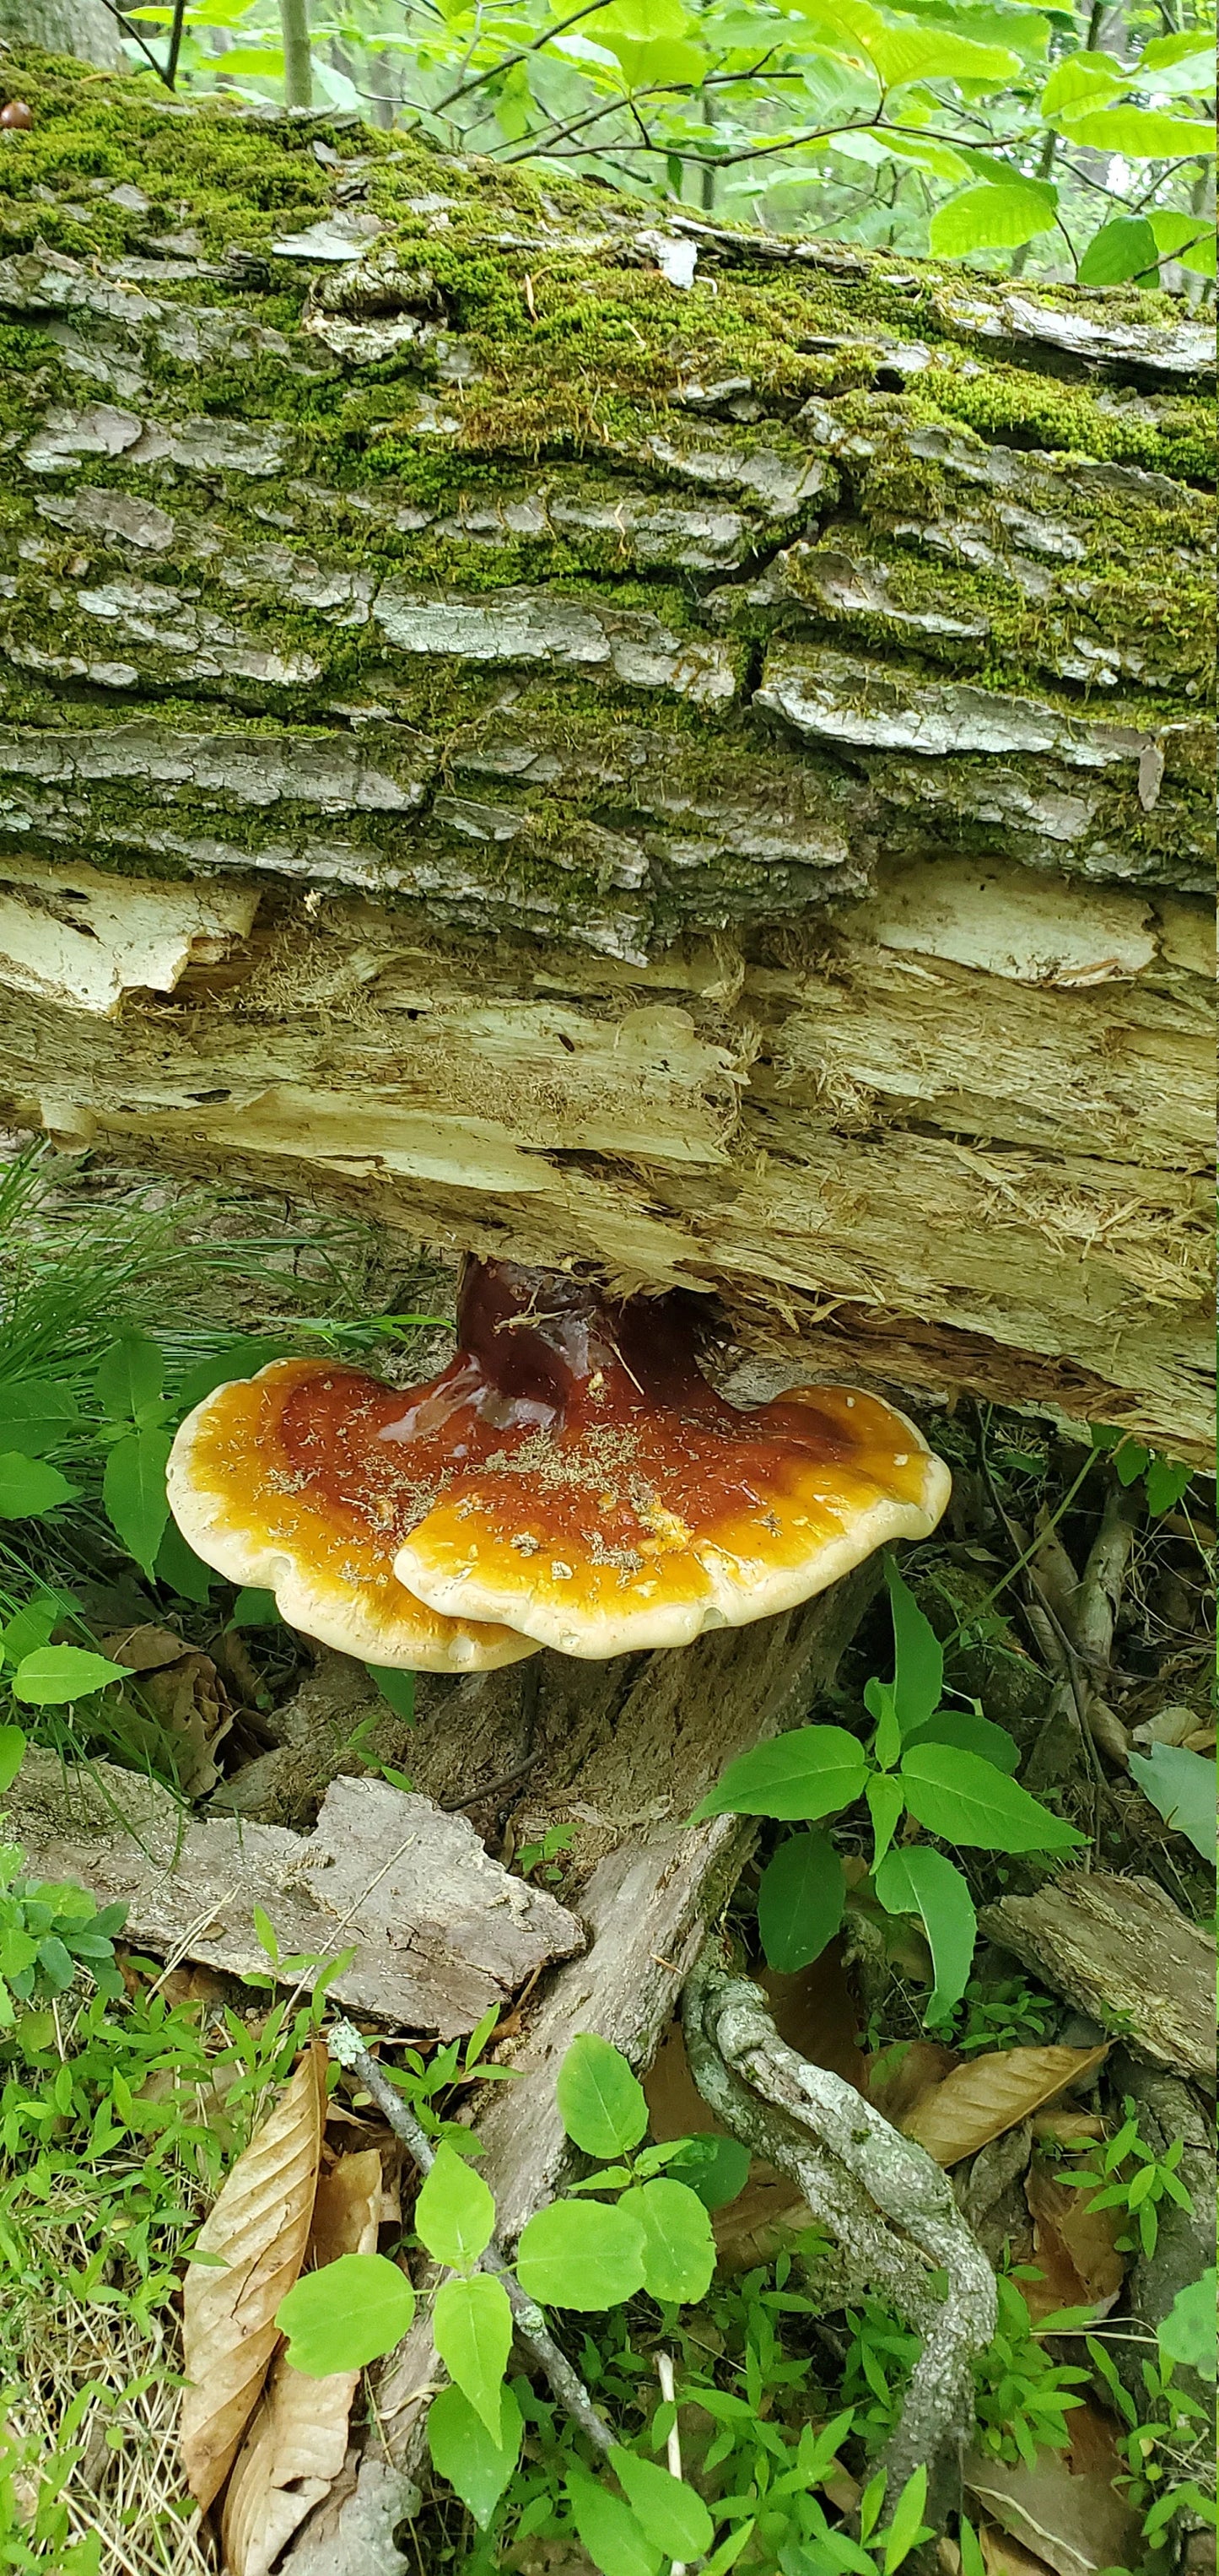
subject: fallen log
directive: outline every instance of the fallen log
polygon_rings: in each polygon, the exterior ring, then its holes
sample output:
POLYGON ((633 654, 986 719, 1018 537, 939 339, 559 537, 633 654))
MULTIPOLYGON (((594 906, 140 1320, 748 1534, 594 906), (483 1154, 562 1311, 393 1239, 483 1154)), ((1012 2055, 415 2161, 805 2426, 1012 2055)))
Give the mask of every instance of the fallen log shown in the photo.
POLYGON ((1122 1424, 1191 1458, 1209 1454, 1211 1017, 1205 528, 1207 333, 1166 296, 984 285, 952 268, 675 222, 699 251, 691 287, 672 284, 632 203, 548 176, 544 184, 333 118, 254 117, 16 51, 7 62, 35 118, 5 149, 6 591, 0 616, 0 1104, 69 1145, 354 1205, 413 1243, 593 1266, 620 1289, 685 1285, 718 1296, 744 1345, 943 1397, 957 1388, 1122 1424))

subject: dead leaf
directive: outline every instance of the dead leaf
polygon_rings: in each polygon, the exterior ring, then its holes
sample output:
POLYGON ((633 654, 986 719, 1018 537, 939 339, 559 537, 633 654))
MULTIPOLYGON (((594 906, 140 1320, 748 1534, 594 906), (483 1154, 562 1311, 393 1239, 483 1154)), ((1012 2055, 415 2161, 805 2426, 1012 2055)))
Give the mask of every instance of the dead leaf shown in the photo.
POLYGON ((953 2050, 932 2041, 919 2039, 884 2050, 867 2062, 865 2089, 871 2102, 893 2126, 904 2127, 906 2116, 918 2101, 937 2087, 961 2061, 953 2050))
POLYGON ((213 1753, 233 1724, 232 1709, 212 1656, 191 1647, 167 1628, 147 1624, 115 1633, 102 1641, 101 1650, 133 1671, 140 1694, 170 1739, 180 1788, 188 1798, 202 1797, 215 1787, 221 1775, 213 1753))
POLYGON ((1120 2465, 1111 2431, 1095 2410, 1085 2406, 1072 2413, 1073 2444, 1070 2455, 1041 2450, 1034 2469, 1006 2464, 974 2452, 966 2461, 964 2475, 968 2489, 1010 2536, 1056 2571, 1056 2576, 1095 2576, 1098 2569, 1137 2567, 1143 2555, 1139 2519, 1115 2486, 1120 2465))
POLYGON ((178 2442, 190 2490, 203 2511, 212 2502, 229 2471, 257 2400, 278 2338, 274 2315, 301 2270, 316 2193, 324 2114, 326 2050, 316 2041, 301 2061, 281 2101, 234 2166, 197 2239, 199 2251, 220 2258, 220 2264, 191 2264, 186 2275, 183 2318, 184 2366, 187 2384, 178 2442))
POLYGON ((978 2534, 987 2576, 1045 2576, 1047 2561, 1037 2557, 993 2523, 982 2522, 978 2534))
MULTIPOLYGON (((280 2351, 233 2470, 224 2506, 222 2539, 230 2576, 266 2576, 302 2519, 326 2496, 342 2469, 346 2455, 348 2422, 360 2372, 343 2372, 318 2380, 293 2369, 280 2351)), ((382 2205, 381 2158, 376 2148, 341 2159, 318 2183, 305 2268, 319 2268, 345 2254, 375 2252, 382 2205)))
POLYGON ((1115 2249, 1124 2214, 1115 2209, 1093 2209, 1090 2195, 1060 2181, 1051 2166, 1035 2158, 1026 2179, 1025 2194, 1034 2223, 1035 2260, 1043 2277, 1023 2284, 1025 2298, 1035 2324, 1061 2307, 1093 2306, 1102 2317, 1113 2306, 1125 2275, 1125 2261, 1115 2249))
POLYGON ((778 2035, 809 2062, 836 2072, 861 2092, 866 2088, 866 2063, 856 2037, 860 2016, 844 1963, 841 1939, 833 1941, 813 1964, 790 1975, 766 1968, 756 1973, 755 1981, 768 1996, 778 2035))
POLYGON ((1038 2112, 1032 2120, 1033 2137, 1039 2141, 1051 2141, 1059 2145, 1071 2145, 1077 2142, 1099 2140, 1106 2136, 1106 2124, 1101 2114, 1079 2111, 1060 2106, 1038 2112))
POLYGON ((794 2181, 757 2162, 746 2186, 734 2201, 712 2214, 712 2227, 717 2249, 718 2268, 725 2273, 734 2274, 770 2263, 790 2240, 815 2225, 813 2214, 794 2181))
POLYGON ((906 2134, 921 2143, 940 2165, 948 2166, 973 2153, 1072 2086, 1081 2083, 1104 2062, 1108 2044, 1084 2050, 1053 2046, 1020 2048, 979 2057, 955 2069, 914 2103, 900 2123, 906 2134))
POLYGON ((657 2141, 666 2142, 696 2134, 728 2134, 698 2092, 689 2065, 681 2020, 675 2017, 668 2027, 643 2082, 652 2133, 657 2141))

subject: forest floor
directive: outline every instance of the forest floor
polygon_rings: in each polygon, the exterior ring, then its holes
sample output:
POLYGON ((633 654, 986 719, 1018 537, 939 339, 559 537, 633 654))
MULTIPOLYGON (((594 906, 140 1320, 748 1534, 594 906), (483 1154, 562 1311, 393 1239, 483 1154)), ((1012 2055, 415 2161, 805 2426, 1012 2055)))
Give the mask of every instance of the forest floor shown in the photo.
MULTIPOLYGON (((802 1965, 762 1917, 799 1835, 767 1819, 721 1916, 725 1955, 762 1986, 783 2041, 930 2152, 998 2283, 998 2331, 976 2357, 961 2509, 883 2513, 872 2470, 900 2421, 921 2338, 890 2298, 858 2281, 827 2289, 827 2236, 789 2176, 732 2148, 694 2085, 676 2022, 644 2080, 653 2140, 722 2137, 686 2167, 713 2222, 717 2270, 701 2295, 558 2304, 558 2336, 627 2457, 621 2501, 590 2475, 596 2455, 531 2368, 510 2379, 522 2437, 500 2484, 456 2453, 365 2571, 507 2568, 526 2576, 650 2576, 670 2567, 894 2576, 904 2557, 950 2576, 1067 2576, 1213 2565, 1212 2341, 1190 2290, 1214 2263, 1213 2087, 1186 1958, 1213 1921, 1213 1484, 1112 1439, 970 1404, 921 1417, 955 1484, 941 1530, 900 1559, 913 1602, 943 1651, 945 1702, 1000 1731, 1023 1789, 1081 1837, 1068 1854, 988 1849, 905 1828, 901 1844, 949 1856, 982 1921, 963 1993, 937 2009, 928 1924, 877 1902, 870 1806, 859 1796, 824 1828, 844 1887, 834 1924, 802 1965), (1106 1925, 1016 1951, 1022 1907, 1085 1879, 1105 1894, 1106 1925), (629 2461, 668 2461, 697 2505, 672 2528, 629 2461), (1163 1939, 1124 1938, 1122 1906, 1150 1908, 1163 1939)), ((331 1768, 405 1796, 444 1698, 391 1679, 369 1715, 368 1676, 279 1624, 271 1601, 208 1578, 163 1519, 166 1438, 201 1388, 286 1350, 322 1350, 409 1383, 448 1351, 442 1328, 399 1319, 451 1311, 452 1277, 403 1265, 371 1235, 242 1200, 218 1205, 13 1147, 0 1197, 0 1651, 0 1780, 17 1816, 32 1765, 67 1834, 78 1773, 172 1801, 177 1827, 224 1814, 309 1833, 325 1783, 286 1809, 265 1791, 304 1696, 338 1748, 331 1768), (61 1664, 61 1647, 106 1659, 101 1677, 61 1664)), ((183 2280, 198 2232, 239 2158, 262 2140, 311 2033, 330 2022, 325 1957, 277 1957, 274 1922, 253 1926, 266 1966, 240 1976, 197 1957, 209 1910, 157 1952, 11 1845, 0 1865, 0 2565, 61 2576, 266 2576, 306 2507, 343 2478, 348 2445, 378 2434, 377 2377, 293 2381, 323 2393, 293 2468, 248 2474, 244 2509, 199 2515, 180 2451, 183 2280)), ((359 2243, 422 2284, 432 2235, 416 2223, 416 2170, 358 2074, 334 2068, 309 2180, 381 2168, 359 2243)), ((577 1797, 546 1807, 519 1776, 465 1803, 481 1845, 537 1905, 578 1915, 597 1836, 577 1797)), ((509 2068, 539 1971, 468 2043, 357 2018, 433 2140, 480 2116, 486 2067, 509 2068)), ((800 1720, 865 1737, 894 1654, 894 1587, 867 1606, 829 1691, 800 1720)), ((638 2126, 620 2147, 636 2187, 647 2169, 638 2126)))

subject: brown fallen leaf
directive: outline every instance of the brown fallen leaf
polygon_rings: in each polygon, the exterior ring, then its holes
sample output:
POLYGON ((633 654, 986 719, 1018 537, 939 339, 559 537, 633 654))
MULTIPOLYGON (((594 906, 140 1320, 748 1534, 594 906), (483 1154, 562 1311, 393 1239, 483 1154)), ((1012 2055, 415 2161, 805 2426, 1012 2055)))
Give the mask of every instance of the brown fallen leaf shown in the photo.
POLYGON ((131 1669, 143 1701, 151 1708, 170 1741, 182 1794, 195 1799, 210 1792, 221 1776, 213 1753, 234 1722, 228 1697, 212 1656, 190 1646, 168 1628, 149 1623, 114 1633, 101 1641, 102 1652, 131 1669))
POLYGON ((1107 2055, 1107 2044, 1084 2050, 1053 2046, 1019 2048, 976 2058, 952 2071, 918 2099, 899 2123, 907 2135, 921 2143, 939 2164, 950 2167, 1093 2073, 1107 2055))
POLYGON ((205 2511, 226 2478, 257 2400, 278 2338, 274 2315, 300 2271, 307 2243, 316 2190, 324 2119, 326 2050, 316 2041, 304 2056, 280 2102, 233 2167, 199 2235, 198 2250, 220 2261, 190 2266, 186 2275, 183 2316, 185 2393, 178 2443, 190 2490, 205 2511))
POLYGON ((773 2261, 777 2252, 815 2224, 813 2214, 795 2183, 766 2164, 755 2163, 750 2179, 736 2199, 711 2215, 719 2270, 733 2275, 773 2261))
POLYGON ((893 2126, 902 2127, 915 2104, 939 2086, 961 2062, 953 2050, 929 2040, 917 2039, 884 2050, 867 2062, 865 2090, 873 2104, 893 2126))
POLYGON ((1053 2168, 1036 2157, 1025 2180, 1025 2194, 1034 2223, 1034 2257, 1043 2277, 1023 2284, 1024 2295, 1035 2324, 1061 2307, 1093 2306, 1101 2317, 1113 2306, 1125 2276, 1125 2261, 1115 2248, 1124 2214, 1116 2209, 1091 2207, 1089 2194, 1060 2182, 1053 2168))
POLYGON ((1045 2576, 1047 2561, 1036 2556, 1007 2534, 996 2524, 983 2521, 978 2534, 987 2576, 1045 2576))
POLYGON ((1061 2146, 1103 2139, 1106 2134, 1106 2124, 1101 2114, 1072 2110, 1061 2105, 1034 2114, 1032 2125, 1034 2140, 1049 2141, 1061 2146))
MULTIPOLYGON (((348 2418, 361 2373, 344 2371, 322 2379, 310 2378, 291 2367, 282 2349, 278 2354, 230 2478, 223 2511, 222 2540, 230 2576, 266 2576, 296 2528, 328 2492, 341 2471, 346 2457, 348 2418)), ((320 2268, 345 2254, 375 2252, 382 2205, 382 2168, 376 2148, 343 2158, 318 2183, 305 2268, 320 2268)))
POLYGON ((788 1975, 768 1968, 757 1971, 755 1981, 770 2000, 772 2017, 780 2037, 807 2061, 833 2071, 862 2092, 866 2086, 866 2063, 856 2037, 860 2014, 844 1962, 841 1939, 833 1941, 813 1964, 788 1975))
POLYGON ((1040 2450, 1034 2467, 1011 2465, 974 2453, 964 2463, 965 2486, 1004 2531, 1062 2576, 1095 2576, 1100 2569, 1137 2567, 1142 2561, 1140 2519, 1115 2486, 1120 2465, 1112 2430, 1093 2408, 1086 2406, 1072 2412, 1072 2448, 1068 2455, 1040 2450))

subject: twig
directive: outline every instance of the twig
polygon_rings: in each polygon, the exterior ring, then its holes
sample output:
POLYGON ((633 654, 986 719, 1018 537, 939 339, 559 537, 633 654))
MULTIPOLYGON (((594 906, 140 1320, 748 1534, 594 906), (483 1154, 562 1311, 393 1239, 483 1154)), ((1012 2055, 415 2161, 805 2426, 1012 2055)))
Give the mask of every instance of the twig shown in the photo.
POLYGON ((543 1758, 543 1751, 538 1750, 511 1771, 480 1784, 472 1792, 457 1799, 440 1802, 440 1813, 460 1813, 509 1788, 515 1786, 529 1775, 543 1758))
POLYGON ((759 1988, 727 1972, 709 1944, 684 1989, 683 2011, 690 2066, 700 2093, 734 2133, 798 2183, 816 2217, 828 2225, 860 2278, 890 2291, 924 2341, 899 2419, 882 2453, 891 2507, 918 2466, 926 2466, 931 2484, 929 2519, 959 2477, 959 2455, 973 2418, 971 2361, 996 2332, 997 2296, 992 2269, 958 2209, 948 2179, 920 2146, 904 2137, 844 2078, 802 2059, 780 2040, 759 1988), (938 2300, 929 2289, 928 2264, 948 2272, 948 2295, 938 2300))
MULTIPOLYGON (((671 2356, 663 2351, 656 2354, 656 2367, 663 2402, 674 2406, 674 2419, 667 2437, 666 2458, 669 2473, 680 2481, 683 2475, 680 2433, 676 2417, 674 2364, 671 2356)), ((684 2562, 673 2561, 671 2576, 688 2576, 684 2562)))
MULTIPOLYGON (((597 2411, 586 2388, 550 2332, 541 2310, 519 2285, 493 2236, 477 2267, 500 2278, 512 2310, 518 2338, 541 2367, 556 2398, 577 2426, 602 2454, 610 2453, 616 2438, 597 2411)), ((357 2076, 424 2176, 431 2170, 436 2150, 416 2116, 374 2060, 353 2025, 341 2019, 332 2024, 327 2038, 331 2055, 357 2076)))

